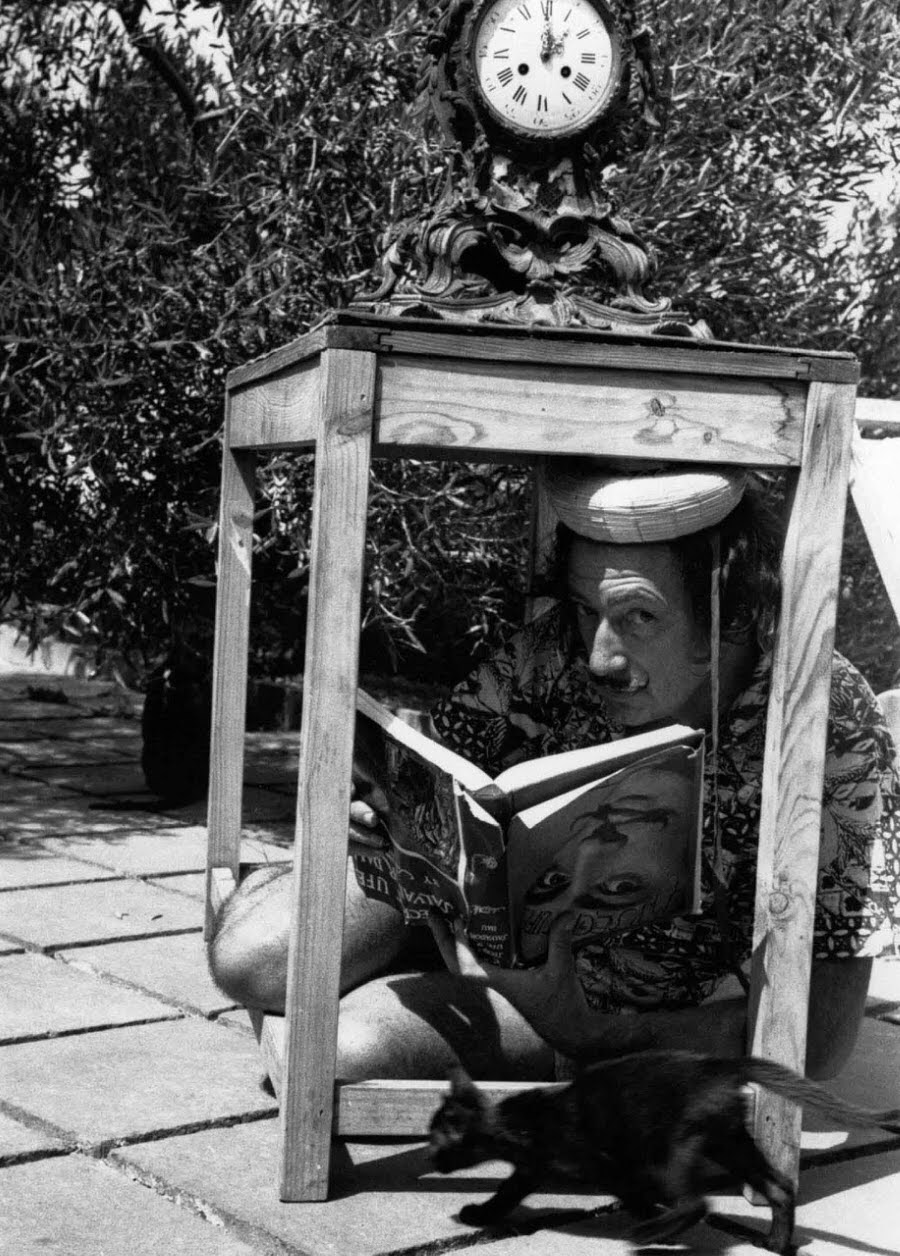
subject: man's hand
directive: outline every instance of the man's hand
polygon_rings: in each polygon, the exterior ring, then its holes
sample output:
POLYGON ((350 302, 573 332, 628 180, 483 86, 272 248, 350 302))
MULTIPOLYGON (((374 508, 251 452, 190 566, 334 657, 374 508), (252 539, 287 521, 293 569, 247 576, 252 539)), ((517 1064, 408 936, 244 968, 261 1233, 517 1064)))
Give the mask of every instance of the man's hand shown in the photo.
POLYGON ((489 986, 508 1000, 548 1044, 565 1054, 574 1054, 584 1049, 602 1030, 601 1022, 614 1021, 622 1018, 603 1016, 590 1010, 576 974, 572 946, 572 933, 575 917, 574 913, 564 912, 552 923, 548 936, 548 950, 545 962, 540 967, 525 969, 507 969, 488 964, 476 957, 469 946, 461 920, 450 923, 436 912, 429 918, 433 934, 449 970, 489 986))
POLYGON ((351 845, 377 850, 383 850, 389 847, 386 823, 389 811, 387 798, 382 789, 368 781, 355 781, 351 782, 351 799, 349 811, 349 833, 351 845))

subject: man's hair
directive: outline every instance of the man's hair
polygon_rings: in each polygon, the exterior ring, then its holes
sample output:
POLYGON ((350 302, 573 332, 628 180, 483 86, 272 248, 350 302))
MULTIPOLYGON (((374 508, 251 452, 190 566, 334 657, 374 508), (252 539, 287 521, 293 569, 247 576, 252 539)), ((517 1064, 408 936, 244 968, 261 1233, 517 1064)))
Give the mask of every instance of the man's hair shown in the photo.
MULTIPOLYGON (((723 641, 744 642, 754 638, 762 651, 767 653, 773 642, 780 597, 780 566, 782 531, 763 487, 751 481, 747 486, 740 502, 723 521, 714 527, 666 542, 680 563, 696 624, 709 636, 711 628, 711 582, 714 559, 714 537, 719 537, 720 589, 720 630, 723 641)), ((567 566, 572 543, 576 534, 560 522, 548 567, 535 592, 565 600, 567 595, 567 566)))

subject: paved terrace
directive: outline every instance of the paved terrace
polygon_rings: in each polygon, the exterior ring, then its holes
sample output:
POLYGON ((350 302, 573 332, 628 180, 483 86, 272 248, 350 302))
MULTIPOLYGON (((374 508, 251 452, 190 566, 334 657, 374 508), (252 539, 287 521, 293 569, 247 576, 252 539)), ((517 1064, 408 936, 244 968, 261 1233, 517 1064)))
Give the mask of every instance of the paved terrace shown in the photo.
MULTIPOLYGON (((448 1179, 432 1174, 422 1145, 388 1139, 340 1145, 335 1151, 332 1196, 328 1203, 282 1205, 276 1194, 277 1123, 275 1105, 261 1087, 261 1072, 246 1016, 214 988, 206 973, 201 936, 204 806, 162 812, 143 787, 137 702, 112 687, 33 673, 0 677, 0 1251, 11 1256, 54 1253, 70 1256, 212 1256, 264 1253, 355 1256, 478 1251, 485 1256, 562 1256, 629 1253, 628 1220, 609 1199, 582 1192, 534 1196, 518 1211, 515 1227, 475 1232, 453 1219, 464 1202, 483 1198, 507 1169, 491 1164, 448 1179)), ((849 1135, 809 1123, 797 1231, 804 1253, 900 1254, 900 1139, 872 1131, 849 1135)), ((252 734, 247 763, 245 854, 249 860, 284 860, 292 829, 296 734, 252 734)), ((833 1088, 849 1099, 885 1106, 900 1103, 900 962, 879 963, 856 1057, 833 1088)), ((715 1197, 715 1217, 689 1234, 686 1246, 706 1253, 756 1253, 769 1215, 728 1194, 715 1197)))

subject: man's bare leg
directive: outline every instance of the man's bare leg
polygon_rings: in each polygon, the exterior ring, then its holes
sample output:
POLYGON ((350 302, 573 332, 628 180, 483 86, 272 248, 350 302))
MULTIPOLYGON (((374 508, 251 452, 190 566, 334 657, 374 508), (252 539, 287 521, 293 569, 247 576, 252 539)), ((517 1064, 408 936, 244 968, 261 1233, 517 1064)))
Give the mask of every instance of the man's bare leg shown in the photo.
POLYGON ((366 982, 341 999, 338 1033, 337 1077, 345 1081, 368 1078, 444 1079, 450 1067, 462 1063, 473 1077, 488 1080, 551 1080, 554 1076, 554 1053, 504 997, 480 984, 442 969, 434 971, 390 974, 366 982))
MULTIPOLYGON (((341 981, 342 997, 338 1031, 337 1076, 348 1081, 369 1077, 443 1078, 450 1066, 462 1062, 474 1077, 500 1079, 515 1078, 541 1080, 552 1076, 553 1053, 512 1006, 494 992, 444 970, 386 974, 408 945, 410 934, 396 910, 365 897, 348 868, 341 981)), ((251 872, 219 912, 208 950, 211 973, 219 986, 238 1003, 275 1012, 284 1012, 290 915, 291 865, 279 865, 251 872)))
MULTIPOLYGON (((226 994, 246 1006, 283 1014, 285 1007, 291 905, 292 869, 289 863, 253 870, 219 911, 208 947, 209 967, 214 980, 226 994)), ((400 915, 387 905, 366 898, 348 867, 342 958, 341 991, 346 992, 373 976, 382 973, 401 952, 409 935, 400 915)))

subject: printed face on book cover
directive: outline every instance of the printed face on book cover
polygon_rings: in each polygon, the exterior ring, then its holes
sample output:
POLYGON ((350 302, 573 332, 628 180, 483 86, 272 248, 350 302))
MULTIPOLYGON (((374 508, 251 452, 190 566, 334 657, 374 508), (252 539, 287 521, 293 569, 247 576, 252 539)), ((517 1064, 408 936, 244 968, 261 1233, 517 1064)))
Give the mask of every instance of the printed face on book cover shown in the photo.
POLYGON ((682 754, 675 751, 662 762, 622 769, 591 797, 591 809, 568 820, 563 812, 559 821, 569 826, 555 860, 525 893, 519 927, 518 950, 521 961, 538 961, 546 952, 548 930, 553 919, 568 908, 576 912, 573 936, 576 945, 605 933, 635 928, 645 921, 674 914, 691 901, 694 871, 688 853, 692 847, 689 827, 696 824, 693 777, 682 754))

